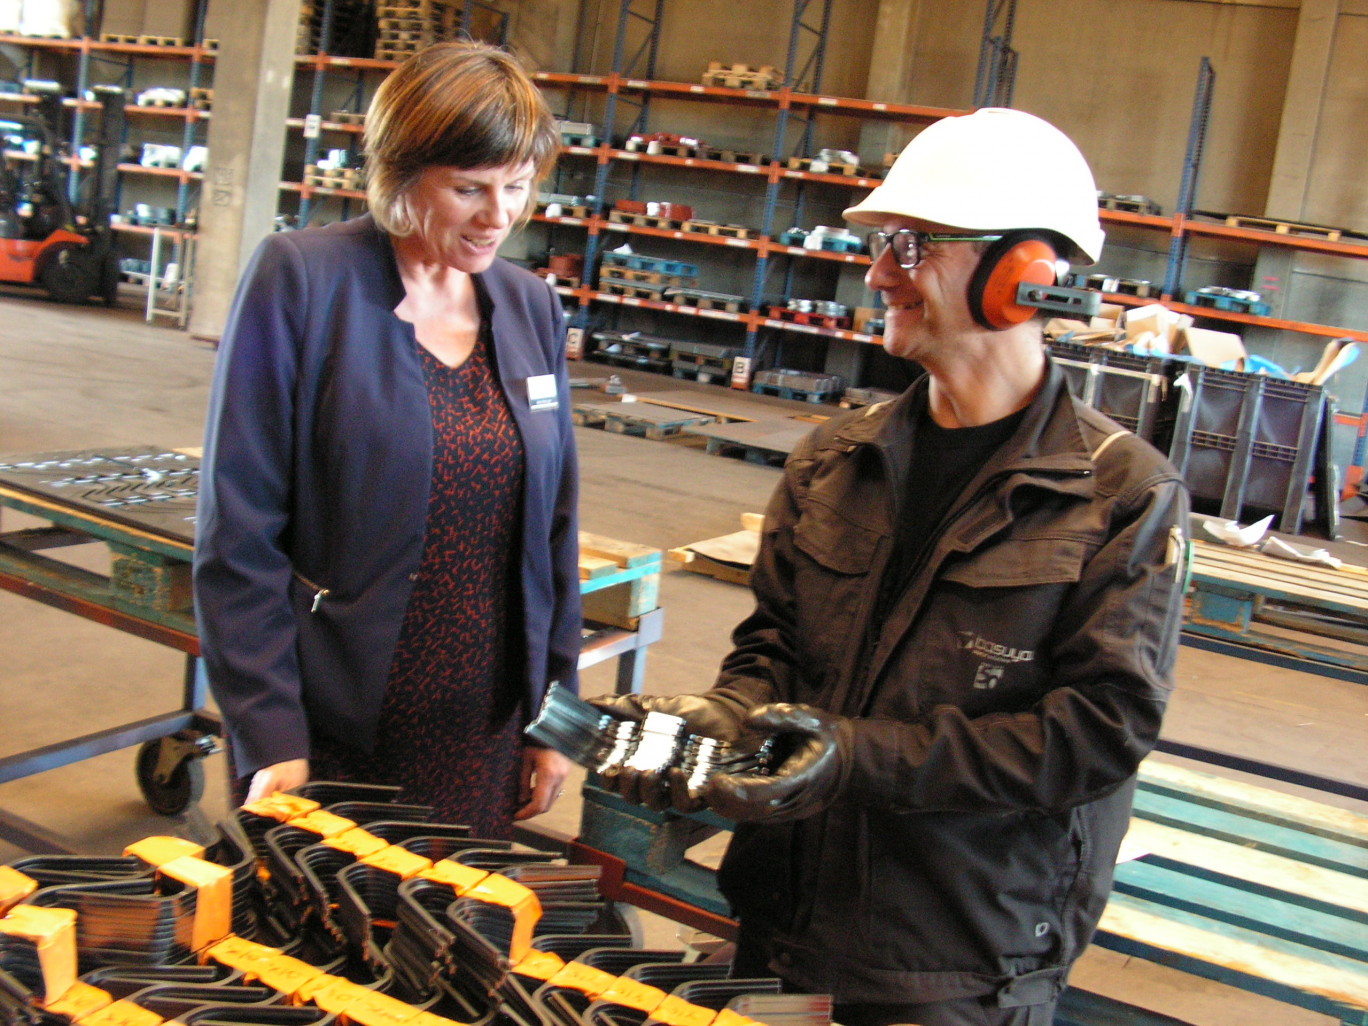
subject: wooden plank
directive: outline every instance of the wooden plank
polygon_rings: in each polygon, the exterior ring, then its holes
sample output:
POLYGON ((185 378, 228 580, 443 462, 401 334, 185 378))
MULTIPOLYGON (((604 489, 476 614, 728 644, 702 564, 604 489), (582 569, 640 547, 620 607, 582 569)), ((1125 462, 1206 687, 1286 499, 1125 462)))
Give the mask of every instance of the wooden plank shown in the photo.
POLYGON ((757 420, 756 404, 732 397, 730 390, 711 388, 709 393, 685 390, 641 391, 635 393, 638 402, 677 409, 712 416, 719 422, 752 422, 757 420))
POLYGON ((1163 906, 1190 911, 1217 922, 1246 929, 1257 935, 1293 943, 1318 951, 1362 962, 1368 955, 1368 923, 1363 915, 1331 903, 1314 902, 1300 895, 1277 888, 1256 887, 1226 873, 1192 867, 1180 860, 1174 861, 1157 855, 1128 861, 1116 869, 1113 892, 1156 902, 1163 906))
MULTIPOLYGON (((1178 827, 1150 821, 1137 816, 1132 818, 1125 846, 1184 863, 1197 869, 1228 875, 1260 887, 1280 890, 1316 901, 1339 906, 1368 917, 1368 881, 1352 875, 1225 840, 1191 832, 1178 827)), ((1363 931, 1362 942, 1368 945, 1368 931, 1363 931)))
POLYGON ((620 567, 632 567, 660 561, 660 549, 617 540, 581 531, 579 535, 579 548, 581 555, 588 555, 611 560, 620 567))
POLYGON ((1273 938, 1262 937, 1253 932, 1123 894, 1113 893, 1101 920, 1095 943, 1251 991, 1335 1014, 1345 1011, 1368 1009, 1368 974, 1361 963, 1273 938))
POLYGON ((1162 793, 1140 788, 1135 794, 1133 815, 1208 836, 1227 840, 1309 863, 1368 878, 1368 849, 1356 843, 1305 829, 1297 825, 1259 816, 1237 806, 1209 805, 1189 800, 1184 796, 1162 793))
POLYGON ((1268 581, 1272 587, 1284 587, 1291 583, 1316 589, 1339 590, 1350 596, 1361 598, 1368 597, 1368 568, 1345 564, 1338 569, 1276 557, 1261 553, 1199 542, 1194 542, 1194 571, 1213 574, 1234 573, 1268 581))
POLYGON ((614 573, 620 569, 618 565, 614 560, 581 553, 579 560, 579 575, 581 580, 590 580, 607 576, 614 573))
POLYGON ((1226 575, 1237 575, 1275 590, 1309 589, 1315 591, 1329 591, 1342 594, 1350 601, 1368 599, 1368 571, 1349 565, 1336 569, 1253 553, 1213 551, 1209 548, 1197 548, 1194 553, 1194 573, 1208 576, 1218 581, 1225 579, 1226 575))
POLYGON ((1218 776, 1151 758, 1142 762, 1139 773, 1141 786, 1154 790, 1165 789, 1194 801, 1237 806, 1255 814, 1297 824, 1310 831, 1342 835, 1346 841, 1353 841, 1368 847, 1368 816, 1352 811, 1226 777, 1218 776))

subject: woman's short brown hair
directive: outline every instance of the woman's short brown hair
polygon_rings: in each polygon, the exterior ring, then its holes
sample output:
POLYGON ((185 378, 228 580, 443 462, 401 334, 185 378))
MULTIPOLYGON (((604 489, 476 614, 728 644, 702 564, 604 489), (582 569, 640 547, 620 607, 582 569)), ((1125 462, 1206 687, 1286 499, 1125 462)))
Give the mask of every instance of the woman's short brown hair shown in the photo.
MULTIPOLYGON (((489 45, 469 42, 444 42, 428 47, 405 61, 384 80, 373 98, 366 120, 364 136, 369 207, 378 225, 392 235, 404 236, 413 230, 403 201, 425 169, 438 166, 472 169, 531 163, 534 182, 546 177, 554 163, 560 142, 552 117, 538 88, 511 54, 489 45)), ((535 201, 535 187, 529 196, 528 215, 535 201)))

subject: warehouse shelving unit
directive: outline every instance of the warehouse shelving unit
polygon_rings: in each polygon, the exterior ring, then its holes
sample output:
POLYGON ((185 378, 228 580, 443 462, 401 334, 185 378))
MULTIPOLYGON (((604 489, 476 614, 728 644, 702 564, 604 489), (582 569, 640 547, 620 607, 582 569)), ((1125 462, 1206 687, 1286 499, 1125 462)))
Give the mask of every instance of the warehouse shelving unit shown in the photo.
MULTIPOLYGON (((585 217, 533 217, 545 229, 548 248, 582 254, 586 271, 580 283, 559 286, 581 336, 597 323, 619 324, 629 309, 651 326, 689 323, 689 331, 727 342, 752 362, 760 351, 795 343, 819 360, 828 344, 878 343, 879 337, 865 332, 783 321, 768 316, 767 294, 784 301, 810 288, 816 299, 841 287, 841 269, 864 271, 866 256, 800 248, 779 242, 785 216, 800 226, 821 197, 834 209, 879 184, 876 176, 821 173, 789 165, 789 157, 811 154, 822 122, 882 120, 921 125, 963 111, 826 95, 820 89, 830 0, 794 0, 782 84, 763 90, 656 80, 655 63, 666 0, 620 0, 611 69, 605 74, 538 72, 535 80, 566 116, 591 104, 602 112, 601 139, 594 145, 565 145, 560 174, 592 178, 592 203, 585 217), (637 241, 666 250, 683 245, 699 255, 703 270, 730 276, 746 302, 740 310, 706 309, 611 293, 596 287, 596 263, 606 248, 637 241), (611 200, 648 195, 654 183, 683 173, 737 195, 753 189, 750 238, 730 238, 611 221, 611 200), (763 164, 642 153, 621 146, 623 134, 643 133, 656 124, 687 131, 691 110, 722 106, 757 120, 769 138, 763 164)), ((1298 251, 1353 260, 1368 258, 1368 244, 1219 223, 1192 211, 1213 76, 1205 62, 1199 79, 1179 210, 1168 216, 1102 209, 1104 224, 1167 235, 1171 253, 1160 303, 1206 321, 1368 342, 1368 331, 1187 304, 1181 291, 1186 246, 1195 239, 1298 251)), ((171 46, 104 41, 88 36, 69 39, 0 36, 29 56, 28 76, 60 67, 59 79, 72 82, 77 95, 99 78, 131 88, 149 67, 176 69, 189 90, 210 79, 216 52, 202 39, 206 0, 198 0, 193 45, 171 46), (113 61, 115 75, 102 74, 113 61)), ((351 150, 359 146, 362 125, 332 118, 334 110, 360 113, 395 60, 330 55, 321 51, 296 57, 298 107, 284 129, 301 135, 302 145, 291 145, 288 166, 312 164, 328 138, 351 150)), ((174 187, 174 222, 168 229, 177 247, 193 233, 193 213, 201 180, 200 172, 120 163, 119 208, 174 187)), ((290 170, 281 184, 282 206, 300 225, 350 217, 364 205, 364 191, 320 184, 290 170)), ((130 138, 178 136, 183 152, 202 142, 211 112, 197 108, 129 106, 130 138)), ((1000 0, 990 0, 985 35, 1010 48, 1011 8, 1000 0)), ((150 248, 151 227, 125 223, 115 227, 135 248, 150 248)), ((73 141, 82 138, 90 102, 70 97, 73 141)), ((72 192, 84 171, 73 146, 69 161, 72 192)), ((1156 301, 1108 292, 1106 300, 1128 306, 1156 301)), ((0 105, 36 102, 26 94, 0 93, 0 105)), ((471 0, 467 0, 461 24, 469 26, 471 0)), ((326 21, 334 0, 319 5, 326 21)))

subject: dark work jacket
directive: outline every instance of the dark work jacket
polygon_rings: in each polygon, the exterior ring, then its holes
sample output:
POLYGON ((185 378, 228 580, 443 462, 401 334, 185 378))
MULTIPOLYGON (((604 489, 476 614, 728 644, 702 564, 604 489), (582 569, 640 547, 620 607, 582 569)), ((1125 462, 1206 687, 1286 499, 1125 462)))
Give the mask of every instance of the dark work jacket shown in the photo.
MULTIPOLYGON (((371 750, 385 685, 423 549, 432 467, 431 412, 414 329, 392 312, 405 295, 389 238, 366 216, 352 221, 271 236, 262 242, 241 279, 221 343, 210 399, 200 486, 194 573, 196 618, 208 676, 233 744, 235 769, 244 775, 276 762, 309 756, 309 728, 371 750)), ((480 302, 491 327, 494 366, 525 448, 520 570, 512 599, 507 705, 535 713, 550 679, 574 688, 582 619, 578 585, 577 482, 560 303, 545 282, 501 259, 475 278, 480 302), (530 409, 527 380, 554 374, 558 409, 530 409)))
POLYGON ((1156 741, 1171 685, 1180 619, 1188 499, 1182 478, 1152 447, 1070 396, 1058 369, 1053 365, 1013 437, 976 473, 879 611, 879 583, 890 558, 899 511, 916 496, 907 469, 927 394, 925 377, 896 401, 838 418, 819 428, 792 453, 769 507, 752 579, 756 610, 738 626, 717 686, 745 705, 774 700, 812 704, 851 719, 851 755, 832 808, 797 823, 739 826, 723 862, 720 882, 743 924, 773 938, 773 969, 799 986, 850 1002, 926 1002, 997 993, 1002 1004, 1036 1004, 1054 997, 1093 931, 1109 893, 1113 864, 1127 827, 1137 766, 1156 741))

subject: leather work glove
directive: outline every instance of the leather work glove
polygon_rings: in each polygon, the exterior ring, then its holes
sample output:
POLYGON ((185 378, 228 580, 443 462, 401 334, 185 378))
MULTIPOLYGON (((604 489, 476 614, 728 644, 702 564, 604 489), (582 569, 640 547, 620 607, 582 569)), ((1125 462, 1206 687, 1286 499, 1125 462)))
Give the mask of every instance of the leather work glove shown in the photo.
POLYGON ((744 724, 747 730, 776 736, 777 744, 791 749, 783 762, 770 773, 716 774, 703 790, 703 803, 720 815, 741 822, 781 822, 806 818, 827 809, 840 795, 850 765, 854 731, 851 721, 811 706, 782 703, 759 706, 752 710, 744 724))
MULTIPOLYGON (((709 693, 698 695, 656 696, 633 694, 592 698, 588 701, 597 708, 617 718, 640 722, 652 711, 680 717, 685 721, 687 733, 733 742, 740 737, 747 707, 736 700, 709 693)), ((662 772, 637 770, 623 766, 612 768, 599 774, 600 784, 629 801, 659 811, 670 809, 680 813, 696 812, 704 807, 703 801, 689 796, 687 778, 678 768, 662 772)))

